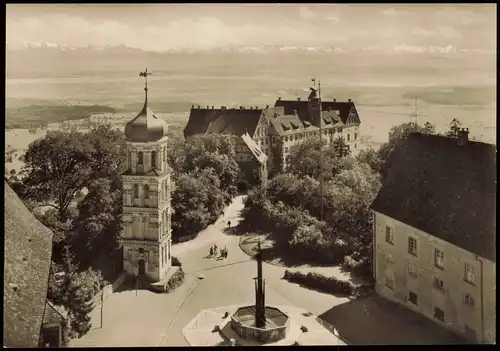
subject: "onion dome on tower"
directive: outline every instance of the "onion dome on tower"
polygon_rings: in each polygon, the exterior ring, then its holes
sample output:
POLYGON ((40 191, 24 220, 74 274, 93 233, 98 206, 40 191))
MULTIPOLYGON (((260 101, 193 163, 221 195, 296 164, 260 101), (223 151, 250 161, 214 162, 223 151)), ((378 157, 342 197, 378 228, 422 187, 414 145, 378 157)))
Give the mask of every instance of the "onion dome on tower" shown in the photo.
POLYGON ((126 124, 125 129, 125 136, 127 141, 134 142, 154 142, 158 141, 167 135, 168 127, 167 123, 162 119, 155 115, 148 105, 148 93, 147 78, 150 73, 146 70, 140 73, 139 75, 145 78, 145 100, 143 108, 136 117, 126 124))

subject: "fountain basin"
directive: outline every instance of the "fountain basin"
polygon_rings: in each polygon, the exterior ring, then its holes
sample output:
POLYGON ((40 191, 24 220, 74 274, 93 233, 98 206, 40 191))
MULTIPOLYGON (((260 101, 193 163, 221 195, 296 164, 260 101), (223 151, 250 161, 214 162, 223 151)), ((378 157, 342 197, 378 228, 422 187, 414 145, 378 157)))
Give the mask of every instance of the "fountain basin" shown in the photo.
POLYGON ((255 310, 255 306, 245 306, 237 309, 235 313, 231 317, 231 328, 243 339, 258 341, 263 343, 280 341, 285 338, 290 324, 290 320, 289 316, 276 307, 265 306, 266 323, 264 327, 260 328, 256 326, 255 310))

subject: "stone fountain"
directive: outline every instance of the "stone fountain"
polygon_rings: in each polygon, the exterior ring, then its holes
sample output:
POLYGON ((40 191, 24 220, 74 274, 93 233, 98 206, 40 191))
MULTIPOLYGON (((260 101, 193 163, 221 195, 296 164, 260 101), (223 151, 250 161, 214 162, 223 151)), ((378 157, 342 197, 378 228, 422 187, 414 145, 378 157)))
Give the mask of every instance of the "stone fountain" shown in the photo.
POLYGON ((302 309, 292 306, 278 306, 265 303, 265 282, 263 278, 262 259, 262 253, 259 241, 257 248, 257 275, 255 279, 255 304, 220 307, 201 311, 183 330, 183 335, 191 346, 220 346, 224 345, 241 346, 267 346, 274 345, 278 346, 293 345, 338 345, 343 343, 320 323, 314 315, 302 309))

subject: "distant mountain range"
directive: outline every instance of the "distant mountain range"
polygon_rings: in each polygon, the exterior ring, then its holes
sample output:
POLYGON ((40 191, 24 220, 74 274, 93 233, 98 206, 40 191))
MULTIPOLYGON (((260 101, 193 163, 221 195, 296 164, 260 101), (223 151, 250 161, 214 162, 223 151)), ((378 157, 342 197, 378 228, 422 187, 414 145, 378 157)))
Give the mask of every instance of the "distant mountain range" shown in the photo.
POLYGON ((32 42, 14 43, 6 42, 7 52, 33 51, 51 53, 57 52, 76 53, 132 54, 151 53, 215 53, 261 53, 284 52, 313 52, 336 53, 376 52, 381 53, 412 53, 449 54, 466 53, 493 54, 496 52, 470 48, 458 48, 452 45, 444 46, 417 46, 405 44, 397 45, 390 47, 378 47, 376 46, 356 49, 352 49, 336 46, 327 47, 307 46, 252 46, 228 47, 212 49, 190 48, 175 49, 162 51, 147 51, 122 45, 116 46, 90 46, 80 47, 64 45, 48 42, 36 43, 32 42))

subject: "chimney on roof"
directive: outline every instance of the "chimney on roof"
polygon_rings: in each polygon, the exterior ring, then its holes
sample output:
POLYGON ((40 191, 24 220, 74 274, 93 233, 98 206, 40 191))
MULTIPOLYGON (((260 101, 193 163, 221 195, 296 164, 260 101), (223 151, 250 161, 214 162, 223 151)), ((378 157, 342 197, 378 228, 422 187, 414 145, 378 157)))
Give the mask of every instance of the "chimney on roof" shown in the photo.
POLYGON ((469 129, 467 128, 460 128, 458 132, 457 142, 459 146, 465 146, 468 142, 469 129))
POLYGON ((350 99, 349 97, 348 102, 351 102, 351 98, 350 99))
POLYGON ((211 106, 212 109, 214 109, 214 106, 211 106))
POLYGON ((194 109, 194 105, 195 107, 194 103, 191 108, 194 109))
POLYGON ((266 109, 270 108, 269 107, 269 105, 266 105, 266 109))
POLYGON ((336 102, 337 99, 335 98, 333 98, 333 102, 336 102))
POLYGON ((221 106, 221 109, 224 110, 226 109, 226 106, 221 106))
POLYGON ((240 110, 243 110, 245 108, 242 106, 240 106, 240 110))
POLYGON ((301 98, 299 97, 298 96, 297 101, 301 101, 301 98))
POLYGON ((293 110, 293 115, 296 116, 297 116, 297 110, 293 110))
POLYGON ((256 111, 258 108, 258 106, 255 106, 256 111))
POLYGON ((281 97, 278 97, 278 100, 281 100, 281 97))

